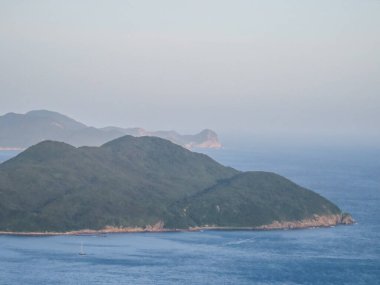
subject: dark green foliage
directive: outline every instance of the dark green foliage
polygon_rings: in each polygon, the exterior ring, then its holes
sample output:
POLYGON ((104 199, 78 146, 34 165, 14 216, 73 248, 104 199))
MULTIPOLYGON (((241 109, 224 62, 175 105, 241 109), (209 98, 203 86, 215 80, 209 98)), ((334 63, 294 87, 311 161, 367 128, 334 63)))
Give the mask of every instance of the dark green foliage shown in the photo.
POLYGON ((178 225, 183 226, 197 226, 201 225, 229 227, 249 227, 269 224, 275 220, 280 221, 285 221, 300 220, 308 217, 312 217, 314 214, 323 215, 340 213, 339 208, 321 196, 309 190, 303 188, 297 185, 285 178, 273 173, 265 172, 246 172, 220 182, 214 186, 176 203, 172 205, 172 210, 173 214, 169 217, 167 223, 169 227, 178 225))
POLYGON ((84 147, 76 148, 64 143, 49 141, 42 142, 28 149, 16 157, 0 165, 0 230, 17 231, 64 231, 88 228, 99 229, 107 225, 116 226, 143 226, 163 220, 168 228, 186 228, 190 226, 214 225, 223 226, 256 226, 276 220, 301 219, 316 214, 340 213, 336 206, 311 191, 306 190, 275 174, 260 172, 243 173, 221 165, 205 155, 191 152, 166 140, 152 137, 137 138, 126 136, 110 142, 100 147, 84 147))

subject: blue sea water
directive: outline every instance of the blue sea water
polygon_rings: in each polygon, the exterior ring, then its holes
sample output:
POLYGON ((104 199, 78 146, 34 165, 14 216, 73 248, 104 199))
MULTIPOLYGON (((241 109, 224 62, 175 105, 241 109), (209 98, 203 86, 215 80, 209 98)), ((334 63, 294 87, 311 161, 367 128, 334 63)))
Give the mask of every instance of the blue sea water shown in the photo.
MULTIPOLYGON (((219 162, 243 170, 264 170, 276 172, 325 196, 337 204, 345 211, 350 212, 358 223, 352 226, 286 231, 209 231, 187 233, 152 233, 112 234, 105 236, 74 236, 30 237, 0 236, 0 284, 184 284, 380 284, 380 151, 376 149, 364 149, 314 148, 310 147, 273 149, 263 147, 259 148, 247 146, 204 151, 219 162), (82 241, 86 255, 82 256, 78 254, 82 241)), ((0 152, 0 160, 4 160, 16 153, 0 152)))

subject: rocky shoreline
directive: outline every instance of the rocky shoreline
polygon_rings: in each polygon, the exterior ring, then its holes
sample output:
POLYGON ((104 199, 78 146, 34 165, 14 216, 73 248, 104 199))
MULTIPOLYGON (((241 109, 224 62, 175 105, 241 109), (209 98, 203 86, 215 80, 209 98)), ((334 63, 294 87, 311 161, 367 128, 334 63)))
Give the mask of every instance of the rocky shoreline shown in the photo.
POLYGON ((298 221, 283 222, 275 221, 269 225, 265 225, 255 228, 261 230, 266 230, 289 229, 300 229, 304 228, 325 227, 329 227, 339 225, 349 225, 355 222, 351 215, 346 213, 344 214, 340 214, 327 216, 323 216, 315 215, 311 218, 298 221))
POLYGON ((226 227, 212 226, 194 227, 189 229, 189 231, 212 230, 251 230, 255 231, 274 230, 302 229, 311 228, 317 228, 330 227, 340 225, 350 225, 355 223, 355 221, 350 214, 344 213, 345 214, 327 215, 318 216, 320 215, 314 215, 312 218, 295 221, 284 221, 280 222, 278 221, 274 221, 270 224, 254 227, 226 227))
POLYGON ((162 232, 190 232, 206 230, 254 230, 258 231, 267 230, 277 230, 300 229, 323 227, 330 227, 338 225, 348 225, 356 223, 350 214, 344 213, 345 214, 327 215, 315 215, 311 218, 297 221, 275 221, 270 224, 256 227, 231 227, 209 226, 193 227, 186 229, 172 229, 164 228, 164 223, 161 221, 153 225, 148 225, 145 227, 117 227, 107 226, 103 229, 99 230, 86 229, 73 231, 61 232, 22 232, 0 231, 0 235, 32 236, 46 236, 69 235, 99 235, 117 233, 144 233, 155 232, 153 233, 162 232))

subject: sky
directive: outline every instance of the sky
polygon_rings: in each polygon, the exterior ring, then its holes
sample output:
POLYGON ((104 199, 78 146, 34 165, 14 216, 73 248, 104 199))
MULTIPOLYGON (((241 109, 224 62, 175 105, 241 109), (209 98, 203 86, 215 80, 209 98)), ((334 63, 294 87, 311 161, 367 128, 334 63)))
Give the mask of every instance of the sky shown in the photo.
POLYGON ((219 133, 260 135, 337 137, 380 141, 380 0, 299 0, 231 1, 215 0, 105 1, 88 0, 42 1, 0 0, 0 114, 11 112, 22 113, 37 109, 46 109, 63 113, 91 126, 143 127, 150 130, 176 130, 183 133, 192 133, 210 127, 219 133))

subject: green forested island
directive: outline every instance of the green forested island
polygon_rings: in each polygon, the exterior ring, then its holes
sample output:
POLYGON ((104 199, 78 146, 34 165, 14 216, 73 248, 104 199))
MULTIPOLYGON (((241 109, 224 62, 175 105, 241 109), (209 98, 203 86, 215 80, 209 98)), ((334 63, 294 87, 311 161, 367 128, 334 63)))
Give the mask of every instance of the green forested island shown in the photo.
POLYGON ((168 229, 211 228, 274 228, 316 226, 323 226, 351 222, 337 206, 314 192, 301 187, 285 178, 273 173, 265 172, 242 172, 222 165, 203 154, 195 153, 161 138, 124 136, 109 142, 99 147, 75 147, 62 142, 46 141, 39 143, 0 165, 0 232, 63 232, 87 229, 99 230, 108 227, 123 229, 134 228, 163 230, 168 229))

